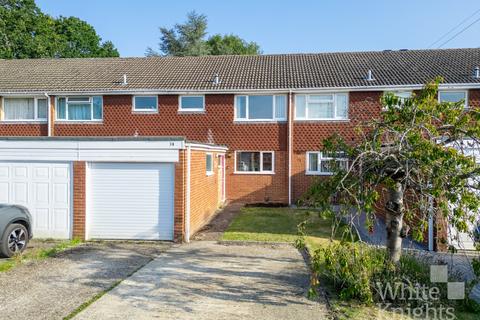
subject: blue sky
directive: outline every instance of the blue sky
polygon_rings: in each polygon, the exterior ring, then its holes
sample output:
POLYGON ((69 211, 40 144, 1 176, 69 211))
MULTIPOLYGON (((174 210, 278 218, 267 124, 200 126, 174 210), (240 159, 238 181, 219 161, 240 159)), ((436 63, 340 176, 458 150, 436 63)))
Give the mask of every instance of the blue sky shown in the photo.
MULTIPOLYGON (((412 49, 425 48, 468 16, 480 8, 480 2, 476 0, 353 0, 281 1, 239 0, 235 1, 187 0, 80 0, 37 0, 37 4, 45 12, 54 16, 76 16, 92 24, 103 39, 113 41, 122 56, 143 56, 147 47, 157 47, 159 35, 158 26, 172 27, 175 23, 184 21, 186 13, 193 10, 207 15, 209 22, 208 34, 221 33, 234 33, 249 41, 257 41, 265 53, 319 52, 376 50, 408 48, 412 49)), ((473 47, 480 47, 480 21, 469 29, 447 44, 444 48, 473 47)), ((470 22, 480 16, 480 11, 470 22)))

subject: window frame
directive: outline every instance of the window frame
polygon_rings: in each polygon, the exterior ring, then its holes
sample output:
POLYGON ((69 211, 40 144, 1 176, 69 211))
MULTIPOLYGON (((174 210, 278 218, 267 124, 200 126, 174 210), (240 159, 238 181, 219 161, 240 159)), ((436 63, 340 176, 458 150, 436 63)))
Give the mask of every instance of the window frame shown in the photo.
POLYGON ((446 93, 444 92, 451 93, 464 93, 465 95, 464 107, 466 108, 470 107, 468 106, 469 96, 469 90, 460 90, 451 89, 447 90, 438 90, 437 99, 439 103, 442 103, 440 96, 441 96, 441 93, 446 93))
POLYGON ((209 176, 213 175, 214 173, 214 169, 213 171, 214 165, 214 158, 212 153, 207 153, 205 154, 206 164, 206 175, 209 176), (208 170, 208 160, 209 156, 211 160, 211 170, 208 170))
POLYGON ((194 112, 205 112, 205 95, 179 95, 178 100, 178 111, 183 113, 194 112), (186 109, 182 107, 182 98, 184 97, 193 97, 202 98, 202 108, 186 108, 186 109))
POLYGON ((8 122, 13 123, 17 122, 44 123, 48 122, 49 106, 49 98, 42 96, 1 96, 1 122, 8 122), (34 99, 34 119, 5 119, 5 99, 34 99), (38 118, 38 100, 47 100, 47 111, 46 118, 38 118))
POLYGON ((275 152, 273 151, 261 151, 241 150, 237 150, 239 151, 235 151, 234 158, 234 174, 247 174, 266 175, 274 175, 275 173, 275 152), (260 153, 260 171, 239 171, 237 167, 237 161, 238 153, 260 153), (263 168, 263 157, 264 153, 268 153, 272 154, 272 170, 268 171, 264 171, 263 168))
POLYGON ((333 160, 342 161, 347 161, 347 167, 348 165, 348 158, 323 157, 323 152, 321 151, 308 151, 306 152, 305 171, 305 175, 314 175, 325 176, 329 176, 333 175, 333 172, 329 171, 330 172, 312 171, 310 169, 310 154, 315 154, 318 156, 317 165, 317 166, 320 170, 322 162, 323 161, 329 161, 333 160))
POLYGON ((350 108, 349 103, 350 99, 349 98, 349 92, 323 92, 319 93, 299 93, 295 94, 295 101, 294 120, 299 121, 350 121, 349 114, 350 108), (309 117, 309 111, 308 113, 310 96, 328 96, 330 95, 334 97, 332 101, 334 106, 334 117, 330 118, 313 118, 309 117), (337 95, 346 95, 346 102, 347 108, 346 113, 346 117, 337 117, 337 95), (305 96, 305 117, 297 117, 297 106, 296 102, 297 100, 297 96, 305 96))
POLYGON ((288 98, 286 94, 238 94, 234 96, 234 121, 237 122, 286 122, 288 117, 288 98), (272 119, 249 119, 249 96, 272 96, 272 119), (285 97, 285 118, 276 118, 276 97, 281 96, 285 97), (237 111, 238 107, 237 100, 238 97, 246 97, 246 118, 237 118, 237 111))
POLYGON ((92 96, 60 96, 56 97, 55 102, 55 122, 65 122, 80 123, 84 122, 91 123, 96 123, 103 122, 104 112, 104 100, 102 95, 96 95, 92 96), (90 119, 72 120, 68 119, 69 98, 88 98, 90 105, 90 119), (93 108, 94 101, 94 97, 98 97, 101 99, 102 119, 93 119, 94 111, 94 106, 93 108), (61 98, 65 99, 65 118, 58 118, 58 102, 61 98))
POLYGON ((159 108, 158 105, 158 96, 156 95, 133 95, 132 98, 132 112, 137 113, 158 113, 159 108), (155 98, 155 109, 137 109, 135 100, 137 97, 154 98, 155 98))

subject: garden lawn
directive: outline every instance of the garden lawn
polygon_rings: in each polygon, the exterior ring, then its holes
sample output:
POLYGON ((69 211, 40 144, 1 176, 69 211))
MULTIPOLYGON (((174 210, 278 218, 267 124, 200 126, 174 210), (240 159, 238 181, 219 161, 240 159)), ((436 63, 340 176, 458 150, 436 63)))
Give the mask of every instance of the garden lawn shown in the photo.
POLYGON ((283 242, 292 243, 299 238, 298 227, 302 222, 307 221, 305 225, 306 239, 307 245, 312 249, 318 248, 323 244, 327 244, 330 240, 332 231, 331 227, 332 219, 321 219, 317 211, 287 208, 246 207, 243 207, 241 211, 241 212, 233 221, 222 236, 222 240, 271 242, 283 242))

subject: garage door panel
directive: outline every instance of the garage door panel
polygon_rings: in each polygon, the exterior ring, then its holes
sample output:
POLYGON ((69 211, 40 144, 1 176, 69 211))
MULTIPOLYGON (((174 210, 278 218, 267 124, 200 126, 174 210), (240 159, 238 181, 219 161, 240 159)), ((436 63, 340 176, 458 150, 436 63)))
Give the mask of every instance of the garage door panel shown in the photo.
POLYGON ((70 188, 71 184, 70 177, 70 163, 42 162, 18 162, 0 161, 0 202, 5 203, 18 204, 26 206, 29 210, 32 216, 32 225, 34 236, 40 238, 70 238, 71 219, 70 214, 70 188))
POLYGON ((174 182, 173 165, 168 163, 94 163, 90 165, 89 194, 89 238, 120 239, 173 240, 173 186, 174 182))

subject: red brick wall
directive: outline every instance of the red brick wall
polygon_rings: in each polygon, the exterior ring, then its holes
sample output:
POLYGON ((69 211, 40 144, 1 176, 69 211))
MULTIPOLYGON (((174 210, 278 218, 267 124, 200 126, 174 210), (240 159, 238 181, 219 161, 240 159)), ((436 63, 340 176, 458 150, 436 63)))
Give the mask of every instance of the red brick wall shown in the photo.
POLYGON ((73 237, 76 238, 85 239, 85 226, 86 204, 86 163, 81 161, 74 161, 73 164, 73 237))
POLYGON ((191 150, 191 170, 190 174, 191 180, 190 203, 190 232, 192 235, 207 223, 210 221, 220 204, 221 200, 219 191, 221 186, 220 184, 221 176, 219 176, 219 172, 218 153, 196 150, 191 150), (213 174, 208 176, 206 173, 206 153, 211 153, 213 158, 213 174))
POLYGON ((35 123, 37 124, 15 123, 8 124, 4 123, 0 123, 0 136, 48 136, 48 128, 47 124, 43 124, 35 123))
POLYGON ((185 190, 186 173, 185 150, 179 150, 179 162, 175 164, 175 175, 174 198, 174 240, 178 242, 183 241, 184 237, 184 224, 185 202, 185 190))

